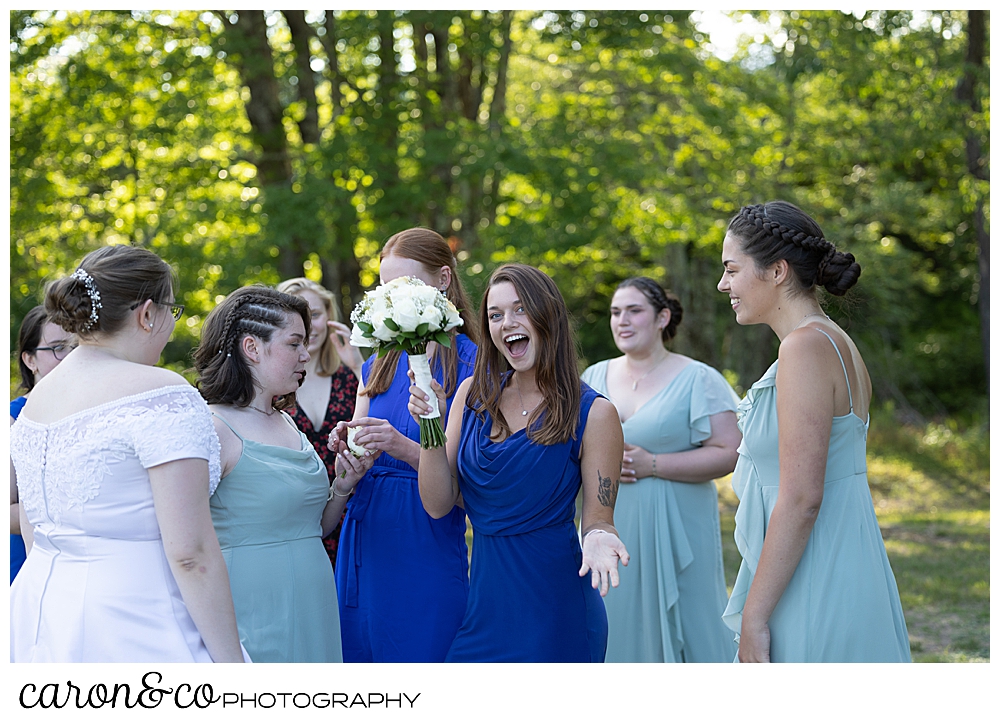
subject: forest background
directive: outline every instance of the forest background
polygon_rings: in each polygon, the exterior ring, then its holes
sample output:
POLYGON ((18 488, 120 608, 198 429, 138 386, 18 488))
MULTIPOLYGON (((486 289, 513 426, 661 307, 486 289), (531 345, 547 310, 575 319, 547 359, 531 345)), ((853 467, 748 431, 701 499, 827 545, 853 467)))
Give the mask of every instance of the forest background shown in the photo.
MULTIPOLYGON (((831 242, 856 256, 864 269, 859 285, 844 299, 826 298, 828 312, 858 343, 874 381, 876 430, 911 429, 911 468, 942 452, 932 477, 966 508, 983 511, 988 561, 989 158, 989 14, 984 11, 762 11, 749 13, 761 26, 728 60, 717 57, 690 11, 14 11, 10 11, 10 329, 12 349, 22 316, 42 299, 45 282, 72 271, 85 253, 104 244, 131 243, 152 249, 177 268, 177 299, 187 306, 162 361, 186 371, 205 315, 232 289, 305 274, 335 292, 344 314, 377 279, 378 249, 393 232, 419 224, 446 235, 459 260, 462 279, 477 300, 493 267, 512 260, 538 265, 556 280, 574 317, 584 363, 615 355, 606 307, 619 280, 649 274, 674 290, 684 305, 684 321, 672 348, 721 369, 740 394, 774 361, 777 341, 768 328, 736 326, 726 297, 718 292, 721 244, 728 220, 743 204, 786 198, 816 217, 831 242)), ((971 655, 989 655, 986 646, 966 645, 971 655)), ((916 495, 931 514, 927 489, 916 495)))

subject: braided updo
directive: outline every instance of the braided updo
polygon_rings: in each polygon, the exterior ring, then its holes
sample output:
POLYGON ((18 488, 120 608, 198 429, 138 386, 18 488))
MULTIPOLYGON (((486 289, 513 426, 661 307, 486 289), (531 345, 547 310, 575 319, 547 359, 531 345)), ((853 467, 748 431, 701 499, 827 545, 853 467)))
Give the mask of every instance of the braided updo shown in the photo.
POLYGON ((676 334, 677 329, 681 322, 683 314, 683 308, 678 298, 668 291, 664 290, 662 286, 654 280, 648 277, 632 277, 623 281, 616 287, 616 291, 628 287, 634 287, 642 293, 653 308, 654 314, 658 314, 664 309, 668 309, 670 313, 670 320, 661 332, 662 342, 669 342, 676 334))
POLYGON ((802 292, 806 292, 819 285, 833 295, 842 296, 856 283, 861 273, 861 268, 852 254, 840 252, 827 240, 816 222, 795 205, 784 201, 772 201, 768 203, 744 206, 729 223, 728 232, 739 238, 746 253, 753 258, 758 268, 763 269, 784 258, 794 273, 802 292))
MULTIPOLYGON (((197 376, 196 386, 208 404, 228 404, 240 407, 249 406, 255 395, 255 382, 250 364, 240 351, 240 341, 248 335, 269 343, 275 331, 286 326, 288 314, 298 314, 302 319, 307 337, 310 329, 310 312, 308 304, 304 299, 263 286, 255 285, 237 289, 210 312, 203 325, 200 343, 193 354, 197 376)), ((274 404, 275 409, 285 409, 295 405, 295 394, 291 393, 280 398, 274 404)))

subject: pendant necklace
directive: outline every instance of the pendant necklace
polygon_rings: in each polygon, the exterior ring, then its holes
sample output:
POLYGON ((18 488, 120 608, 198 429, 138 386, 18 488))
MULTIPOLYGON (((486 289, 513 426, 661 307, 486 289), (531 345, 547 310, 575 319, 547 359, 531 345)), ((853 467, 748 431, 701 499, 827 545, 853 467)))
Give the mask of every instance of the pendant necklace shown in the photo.
MULTIPOLYGON (((514 377, 515 384, 515 388, 518 394, 519 399, 519 403, 521 407, 521 416, 527 416, 529 412, 524 409, 523 401, 519 387, 519 383, 516 377, 514 377)), ((531 411, 535 411, 534 410, 541 402, 540 400, 531 411)))
POLYGON ((667 352, 665 356, 648 370, 638 379, 633 378, 629 371, 627 357, 625 363, 626 369, 626 373, 632 381, 632 385, 631 389, 635 391, 639 382, 646 378, 649 374, 657 368, 670 356, 670 352, 667 352))

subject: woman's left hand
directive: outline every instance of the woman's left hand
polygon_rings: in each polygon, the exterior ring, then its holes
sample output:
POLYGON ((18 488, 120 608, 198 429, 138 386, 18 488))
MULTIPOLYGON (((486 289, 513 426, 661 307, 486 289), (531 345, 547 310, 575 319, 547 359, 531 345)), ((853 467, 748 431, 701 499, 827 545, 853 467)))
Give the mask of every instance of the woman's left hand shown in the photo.
POLYGON ((350 344, 351 329, 346 325, 338 321, 330 320, 327 322, 330 340, 342 362, 360 378, 360 371, 364 361, 359 349, 350 344))
POLYGON ((767 622, 760 623, 756 622, 744 614, 741 629, 738 652, 738 658, 741 663, 770 663, 770 633, 767 622))
POLYGON ((592 588, 599 589, 602 597, 606 595, 610 587, 619 587, 619 578, 617 566, 620 559, 623 566, 627 566, 629 561, 629 555, 624 545, 615 533, 604 531, 591 531, 583 538, 583 563, 579 571, 581 578, 590 570, 592 588))

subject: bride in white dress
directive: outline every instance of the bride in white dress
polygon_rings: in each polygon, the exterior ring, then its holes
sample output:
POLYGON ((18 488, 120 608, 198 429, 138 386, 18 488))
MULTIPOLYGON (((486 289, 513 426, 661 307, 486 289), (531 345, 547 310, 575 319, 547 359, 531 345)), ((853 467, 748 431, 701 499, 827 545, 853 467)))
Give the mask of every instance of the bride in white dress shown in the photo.
POLYGON ((196 390, 176 373, 155 366, 183 308, 174 303, 171 268, 149 250, 122 245, 102 248, 86 256, 74 274, 51 284, 46 293, 46 309, 51 320, 79 336, 80 344, 57 368, 38 383, 11 431, 11 456, 16 470, 28 558, 10 590, 11 662, 243 662, 227 573, 209 513, 209 494, 219 482, 219 445, 207 407, 196 390))

